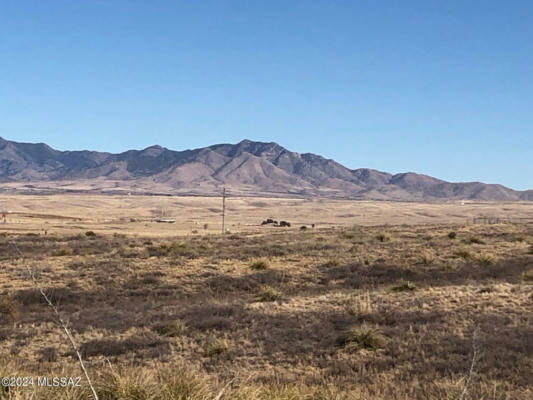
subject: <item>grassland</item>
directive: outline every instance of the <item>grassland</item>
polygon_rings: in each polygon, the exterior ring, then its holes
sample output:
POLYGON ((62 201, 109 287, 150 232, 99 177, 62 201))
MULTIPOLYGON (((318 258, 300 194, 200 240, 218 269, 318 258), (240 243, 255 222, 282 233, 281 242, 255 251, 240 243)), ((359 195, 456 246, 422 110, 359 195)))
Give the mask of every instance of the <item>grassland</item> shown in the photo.
MULTIPOLYGON (((0 211, 9 211, 6 224, 0 224, 2 231, 14 233, 30 233, 72 235, 89 230, 102 234, 122 233, 149 236, 167 236, 221 233, 221 199, 216 197, 144 196, 76 195, 0 195, 0 211), (175 224, 163 224, 155 222, 157 218, 175 219, 175 224)), ((533 203, 484 203, 476 202, 422 203, 380 202, 319 199, 274 198, 234 197, 230 192, 226 204, 226 227, 232 232, 256 232, 262 221, 270 217, 291 222, 294 228, 314 224, 317 228, 384 225, 421 224, 463 224, 475 217, 483 216, 500 217, 533 218, 533 203)))
MULTIPOLYGON (((242 221, 250 221, 272 216, 297 222, 290 229, 255 227, 225 235, 200 232, 173 235, 138 229, 129 234, 111 233, 113 225, 88 224, 68 206, 58 209, 64 217, 80 218, 78 232, 72 227, 35 233, 6 229, 0 237, 0 376, 82 376, 76 357, 52 313, 27 273, 29 268, 68 322, 101 399, 252 399, 514 399, 533 399, 533 227, 529 225, 464 225, 464 214, 453 223, 379 225, 367 226, 341 223, 326 212, 295 215, 266 201, 264 205, 242 207, 242 221), (461 397, 469 376, 471 380, 465 397, 461 397), (254 207, 268 210, 254 216, 254 207)), ((0 391, 0 398, 73 399, 91 398, 86 383, 82 389, 22 388, 0 391)), ((337 211, 338 215, 354 214, 348 203, 338 207, 314 202, 311 206, 337 211)), ((439 205, 398 206, 397 214, 423 212, 439 205)), ((33 213, 52 214, 46 207, 33 213)))

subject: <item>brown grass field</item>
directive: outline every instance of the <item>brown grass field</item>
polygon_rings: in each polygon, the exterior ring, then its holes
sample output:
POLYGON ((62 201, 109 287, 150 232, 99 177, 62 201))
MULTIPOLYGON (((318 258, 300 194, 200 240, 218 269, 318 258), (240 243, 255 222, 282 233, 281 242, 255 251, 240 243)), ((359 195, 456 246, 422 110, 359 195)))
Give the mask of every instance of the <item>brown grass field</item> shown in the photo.
MULTIPOLYGON (((524 203, 430 204, 288 199, 228 198, 227 223, 231 233, 220 235, 220 199, 188 197, 86 196, 13 196, 0 196, 0 207, 10 211, 6 223, 0 225, 0 377, 84 376, 72 348, 28 272, 32 273, 67 321, 101 400, 227 400, 231 399, 270 400, 501 399, 533 399, 533 224, 470 225, 467 220, 480 215, 531 217, 533 205, 524 203), (292 222, 290 228, 259 226, 268 217, 292 222), (157 217, 177 219, 174 224, 155 223, 157 217)), ((0 387, 0 399, 91 399, 89 387, 83 378, 82 388, 0 387)))

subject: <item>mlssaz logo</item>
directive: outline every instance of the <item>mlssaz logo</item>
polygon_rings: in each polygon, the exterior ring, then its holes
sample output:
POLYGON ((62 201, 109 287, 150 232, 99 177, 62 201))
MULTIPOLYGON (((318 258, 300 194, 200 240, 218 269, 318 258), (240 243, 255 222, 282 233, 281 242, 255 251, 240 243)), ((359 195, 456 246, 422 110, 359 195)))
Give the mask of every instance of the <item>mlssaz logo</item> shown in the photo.
POLYGON ((81 387, 81 377, 37 377, 37 385, 43 387, 81 387))

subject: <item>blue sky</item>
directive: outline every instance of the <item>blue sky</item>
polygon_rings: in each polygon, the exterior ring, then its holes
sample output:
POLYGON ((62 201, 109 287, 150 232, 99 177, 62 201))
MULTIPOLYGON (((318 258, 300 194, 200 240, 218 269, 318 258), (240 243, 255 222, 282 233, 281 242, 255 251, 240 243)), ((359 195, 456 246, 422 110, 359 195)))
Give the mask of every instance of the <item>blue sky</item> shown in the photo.
POLYGON ((490 183, 502 183, 516 189, 533 189, 533 1, 460 0, 381 1, 271 0, 267 1, 61 0, 4 0, 0 8, 0 137, 18 141, 45 142, 59 149, 91 149, 115 152, 157 144, 174 149, 194 148, 222 142, 237 142, 243 139, 275 141, 293 151, 318 153, 352 168, 367 167, 393 172, 414 171, 453 181, 479 180, 490 183))

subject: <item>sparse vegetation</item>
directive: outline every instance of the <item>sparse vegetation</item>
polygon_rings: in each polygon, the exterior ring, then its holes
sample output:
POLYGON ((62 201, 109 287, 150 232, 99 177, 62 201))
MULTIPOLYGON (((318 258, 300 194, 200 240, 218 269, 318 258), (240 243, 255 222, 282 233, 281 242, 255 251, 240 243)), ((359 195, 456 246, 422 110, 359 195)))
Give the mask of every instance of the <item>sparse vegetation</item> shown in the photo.
MULTIPOLYGON (((80 374, 74 355, 59 333, 41 297, 20 271, 26 263, 39 269, 40 282, 69 320, 101 400, 148 399, 152 400, 189 399, 218 400, 315 399, 385 400, 404 395, 414 400, 459 398, 470 363, 473 319, 482 326, 484 352, 469 390, 469 398, 495 398, 524 400, 531 398, 529 374, 530 332, 523 312, 529 307, 533 279, 527 245, 510 239, 516 236, 531 237, 530 228, 524 225, 467 226, 461 230, 461 241, 449 241, 450 225, 322 228, 299 234, 292 230, 254 228, 254 233, 210 234, 176 238, 98 233, 88 241, 84 229, 74 235, 29 236, 14 233, 0 240, 0 343, 5 350, 0 357, 0 375, 80 374), (470 246, 469 237, 483 238, 487 246, 470 246), (73 253, 53 258, 52 252, 69 247, 73 253), (380 246, 383 231, 395 240, 380 246), (431 263, 420 260, 425 251, 432 255, 431 263), (22 255, 13 254, 15 243, 22 255)), ((60 393, 63 400, 91 398, 85 388, 60 393)), ((39 387, 34 398, 55 400, 59 392, 39 387)), ((14 388, 9 395, 15 400, 27 398, 25 388, 14 388)))
POLYGON ((154 327, 154 330, 162 336, 172 337, 176 337, 181 335, 185 333, 187 329, 186 324, 181 320, 176 320, 169 323, 160 324, 154 327))
POLYGON ((55 257, 70 256, 73 254, 73 250, 71 248, 67 247, 62 247, 52 251, 51 255, 55 257))
POLYGON ((265 270, 270 268, 270 263, 268 259, 264 258, 254 259, 250 264, 250 268, 253 270, 265 270))
POLYGON ((378 241, 381 242, 387 242, 391 240, 391 236, 387 233, 380 233, 375 236, 378 241))
POLYGON ((336 267, 340 264, 339 263, 336 259, 333 259, 328 261, 323 264, 323 267, 328 268, 336 267))
POLYGON ((522 273, 521 277, 524 282, 532 282, 533 280, 533 269, 528 269, 522 273))
POLYGON ((471 237, 469 240, 470 243, 475 244, 485 244, 485 242, 481 239, 478 237, 471 237))
POLYGON ((436 258, 435 253, 431 251, 426 249, 420 252, 420 259, 419 263, 423 265, 430 266, 428 265, 432 265, 436 258))
POLYGON ((351 328, 341 336, 339 340, 340 344, 345 351, 352 352, 364 349, 367 350, 377 350, 382 348, 385 343, 385 339, 383 335, 374 329, 370 328, 369 326, 363 325, 363 326, 351 328))
POLYGON ((457 237, 457 233, 454 231, 448 233, 448 238, 452 240, 456 239, 457 237))
POLYGON ((482 254, 478 254, 475 258, 476 262, 482 265, 491 265, 495 263, 496 262, 496 258, 493 254, 489 253, 480 253, 482 254))
POLYGON ((411 291, 412 291, 416 290, 416 286, 413 282, 409 281, 405 281, 407 282, 403 282, 397 285, 392 287, 392 290, 396 292, 411 291))
POLYGON ((270 286, 265 286, 260 289, 260 290, 256 296, 256 301, 261 302, 271 302, 279 300, 281 297, 281 292, 278 290, 270 286))

